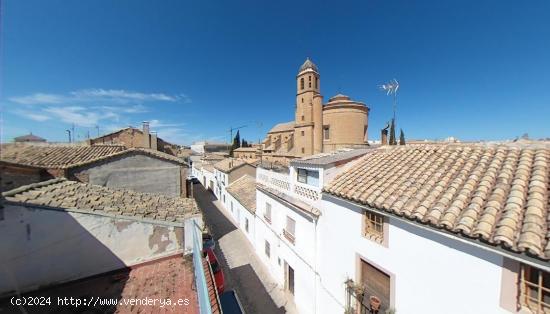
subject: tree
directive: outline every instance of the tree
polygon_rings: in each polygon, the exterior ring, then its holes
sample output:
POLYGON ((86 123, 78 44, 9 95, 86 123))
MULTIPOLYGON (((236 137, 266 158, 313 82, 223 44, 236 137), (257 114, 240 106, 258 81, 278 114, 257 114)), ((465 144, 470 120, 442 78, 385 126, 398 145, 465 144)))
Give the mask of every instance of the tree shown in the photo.
POLYGON ((241 147, 248 147, 248 142, 243 138, 241 143, 241 147))
POLYGON ((399 145, 403 145, 407 144, 405 142, 405 137, 404 133, 402 129, 400 129, 400 132, 399 145))
POLYGON ((238 130, 237 133, 234 138, 233 141, 231 148, 229 153, 232 158, 233 156, 233 151, 238 148, 240 147, 241 143, 240 138, 240 134, 238 130))
POLYGON ((392 118, 390 129, 390 134, 389 145, 397 145, 397 143, 395 133, 395 119, 392 118))

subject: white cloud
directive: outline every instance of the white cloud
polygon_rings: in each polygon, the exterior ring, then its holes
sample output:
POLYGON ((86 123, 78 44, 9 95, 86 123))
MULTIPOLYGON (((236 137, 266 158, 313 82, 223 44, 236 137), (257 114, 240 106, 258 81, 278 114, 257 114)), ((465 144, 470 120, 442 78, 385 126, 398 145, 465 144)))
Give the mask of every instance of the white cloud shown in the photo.
POLYGON ((171 95, 160 93, 147 93, 131 91, 111 89, 82 89, 63 94, 36 93, 28 95, 12 97, 7 99, 14 103, 26 105, 45 104, 63 104, 86 103, 107 103, 118 104, 154 102, 174 102, 191 103, 191 99, 186 94, 171 95))
POLYGON ((47 115, 25 110, 17 110, 13 112, 22 117, 27 118, 34 121, 41 122, 51 119, 51 117, 47 115))
POLYGON ((79 126, 88 127, 92 127, 98 124, 101 117, 100 115, 94 112, 88 112, 85 108, 76 106, 71 106, 67 107, 50 107, 43 110, 53 116, 51 117, 57 118, 66 123, 74 124, 79 126))
POLYGON ((180 127, 186 125, 183 123, 165 123, 160 121, 156 119, 153 119, 149 121, 149 124, 151 128, 169 128, 180 127))

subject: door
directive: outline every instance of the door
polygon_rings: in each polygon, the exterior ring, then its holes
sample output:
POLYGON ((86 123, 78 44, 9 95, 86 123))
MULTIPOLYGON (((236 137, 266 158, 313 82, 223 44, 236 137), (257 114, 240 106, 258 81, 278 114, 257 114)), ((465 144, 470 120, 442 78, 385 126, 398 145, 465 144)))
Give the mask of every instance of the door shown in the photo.
POLYGON ((294 274, 294 270, 285 260, 285 287, 293 296, 294 294, 294 285, 295 281, 294 274))

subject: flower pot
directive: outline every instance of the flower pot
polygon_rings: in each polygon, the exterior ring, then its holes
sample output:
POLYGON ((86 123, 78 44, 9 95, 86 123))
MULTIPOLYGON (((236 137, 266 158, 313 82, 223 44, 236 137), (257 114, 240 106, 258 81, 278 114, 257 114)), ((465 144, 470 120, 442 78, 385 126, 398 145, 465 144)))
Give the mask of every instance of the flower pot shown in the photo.
POLYGON ((370 296, 369 300, 370 302, 370 306, 372 311, 379 311, 381 303, 380 299, 378 297, 374 296, 370 296))

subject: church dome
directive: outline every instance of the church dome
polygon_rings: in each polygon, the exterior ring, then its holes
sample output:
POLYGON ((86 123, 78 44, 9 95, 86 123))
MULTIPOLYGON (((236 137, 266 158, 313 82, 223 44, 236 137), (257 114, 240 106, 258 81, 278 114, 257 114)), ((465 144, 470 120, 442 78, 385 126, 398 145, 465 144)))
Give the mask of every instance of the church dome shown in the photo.
POLYGON ((308 69, 312 69, 313 71, 318 72, 318 69, 316 65, 308 58, 307 58, 305 62, 302 65, 299 70, 299 72, 302 72, 308 69))

